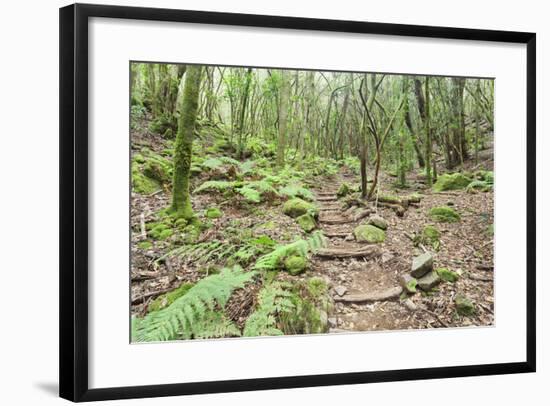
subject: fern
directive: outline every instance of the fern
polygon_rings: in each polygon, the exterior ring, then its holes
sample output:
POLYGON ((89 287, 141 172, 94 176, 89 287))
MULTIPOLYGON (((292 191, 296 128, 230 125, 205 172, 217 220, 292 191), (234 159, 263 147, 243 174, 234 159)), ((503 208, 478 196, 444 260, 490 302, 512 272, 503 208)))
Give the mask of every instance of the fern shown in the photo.
POLYGON ((159 311, 150 313, 142 319, 137 318, 133 319, 132 333, 134 341, 142 342, 157 341, 165 341, 182 338, 218 337, 228 335, 236 335, 237 328, 217 309, 223 309, 235 289, 241 288, 254 277, 255 272, 245 272, 239 266, 231 269, 226 268, 218 274, 209 276, 201 280, 184 295, 177 299, 168 307, 159 311))
POLYGON ((290 198, 300 197, 306 200, 313 201, 314 197, 313 193, 308 189, 304 187, 299 184, 292 184, 279 189, 279 193, 286 196, 290 198))
POLYGON ((226 181, 206 181, 194 190, 194 193, 199 193, 208 191, 212 191, 223 192, 231 190, 235 187, 236 182, 226 181))
POLYGON ((285 334, 281 330, 277 328, 277 322, 276 317, 278 313, 289 312, 295 307, 290 299, 292 293, 284 289, 285 284, 274 282, 262 288, 258 295, 258 304, 256 309, 248 318, 245 325, 243 335, 249 337, 255 336, 276 335, 281 335, 285 334))
POLYGON ((279 268, 286 256, 293 255, 300 255, 305 257, 309 255, 310 252, 314 252, 323 247, 326 246, 326 240, 321 231, 318 231, 313 233, 311 237, 306 240, 301 239, 289 244, 276 247, 273 251, 259 258, 253 268, 257 270, 274 270, 279 268))
POLYGON ((493 189, 493 184, 486 181, 480 180, 474 180, 466 187, 466 191, 469 193, 474 193, 478 191, 486 192, 493 189))
POLYGON ((260 192, 248 186, 244 186, 238 189, 238 193, 245 197, 246 200, 253 203, 258 203, 261 201, 261 197, 260 192))
POLYGON ((222 163, 227 164, 233 165, 239 167, 240 167, 241 163, 237 160, 233 158, 224 156, 218 158, 222 163))
POLYGON ((202 167, 212 170, 222 166, 223 164, 222 160, 218 158, 212 157, 211 157, 207 159, 202 163, 202 167))

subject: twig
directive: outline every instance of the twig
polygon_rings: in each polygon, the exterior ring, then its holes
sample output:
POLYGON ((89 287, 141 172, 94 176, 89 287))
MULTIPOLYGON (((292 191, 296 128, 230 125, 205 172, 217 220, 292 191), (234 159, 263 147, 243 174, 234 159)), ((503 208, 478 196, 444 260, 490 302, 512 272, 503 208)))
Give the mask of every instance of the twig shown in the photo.
POLYGON ((429 314, 435 318, 443 327, 449 327, 448 324, 443 321, 437 314, 432 311, 422 307, 419 307, 419 309, 429 314))

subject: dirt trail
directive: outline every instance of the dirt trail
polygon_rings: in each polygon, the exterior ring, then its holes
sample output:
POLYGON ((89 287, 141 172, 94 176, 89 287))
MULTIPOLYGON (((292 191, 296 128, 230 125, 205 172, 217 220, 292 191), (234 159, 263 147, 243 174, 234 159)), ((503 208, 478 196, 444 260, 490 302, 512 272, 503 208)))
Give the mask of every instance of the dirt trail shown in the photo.
POLYGON ((314 268, 329 279, 336 304, 332 313, 329 317, 331 332, 413 328, 408 321, 411 317, 410 313, 398 300, 400 290, 398 280, 399 273, 390 268, 404 268, 398 264, 390 267, 390 263, 399 260, 388 251, 372 244, 360 243, 354 240, 353 229, 366 219, 355 221, 344 214, 344 210, 336 195, 338 189, 342 182, 349 180, 341 176, 317 191, 317 203, 320 210, 320 228, 329 240, 328 250, 335 249, 356 252, 371 248, 379 251, 377 256, 368 255, 351 258, 314 258, 314 268), (369 300, 357 303, 341 302, 345 297, 354 297, 358 295, 364 295, 371 298, 393 296, 387 300, 369 300))

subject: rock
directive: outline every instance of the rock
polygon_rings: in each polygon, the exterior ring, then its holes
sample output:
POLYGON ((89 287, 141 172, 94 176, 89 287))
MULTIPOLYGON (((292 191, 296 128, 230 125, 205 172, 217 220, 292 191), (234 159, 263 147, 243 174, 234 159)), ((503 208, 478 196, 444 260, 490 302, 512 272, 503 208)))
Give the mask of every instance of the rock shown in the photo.
POLYGON ((336 194, 337 194, 338 197, 343 197, 349 194, 350 190, 349 186, 346 182, 342 183, 338 190, 336 194))
POLYGON ((339 285, 334 288, 334 290, 338 296, 342 296, 347 292, 347 288, 345 286, 339 285))
POLYGON ((305 258, 298 255, 294 255, 287 258, 284 262, 284 266, 288 273, 294 276, 302 273, 306 270, 307 266, 307 262, 305 258))
POLYGON ((450 270, 447 268, 439 268, 435 270, 437 271, 436 272, 441 279, 447 282, 453 283, 457 281, 459 277, 459 274, 450 270))
POLYGON ((434 226, 432 225, 426 225, 423 230, 422 233, 421 239, 423 243, 431 246, 435 249, 438 250, 440 246, 440 233, 438 229, 434 226))
POLYGON ((315 219, 311 215, 306 213, 296 218, 296 221, 305 232, 310 232, 316 228, 316 224, 315 219))
POLYGON ((349 233, 351 234, 349 234, 343 239, 346 241, 350 241, 354 240, 354 238, 353 234, 349 233))
POLYGON ((223 212, 218 208, 216 207, 212 207, 214 208, 208 208, 205 212, 205 216, 210 219, 215 219, 219 218, 223 216, 223 212))
POLYGON ((433 270, 433 256, 429 253, 425 253, 421 255, 414 258, 412 264, 410 273, 413 278, 418 278, 433 270))
POLYGON ((384 231, 372 225, 366 224, 368 225, 360 225, 354 229, 354 234, 357 241, 359 242, 380 243, 384 241, 386 236, 384 231))
POLYGON ((473 180, 461 173, 457 173, 447 174, 443 174, 439 175, 437 180, 433 186, 433 190, 436 192, 440 192, 444 191, 462 189, 468 186, 468 184, 473 180))
POLYGON ((379 215, 375 215, 371 217, 370 217, 368 221, 368 224, 372 225, 382 230, 386 230, 388 226, 386 220, 380 216, 379 215))
POLYGON ((399 281, 401 285, 404 288, 406 292, 411 293, 416 293, 417 279, 407 274, 405 274, 400 276, 399 281))
POLYGON ((439 207, 435 207, 429 210, 428 214, 432 220, 439 222, 446 222, 450 223, 457 222, 461 220, 460 214, 450 207, 444 206, 439 207))
POLYGON ((333 317, 329 317, 331 318, 328 318, 328 323, 330 328, 336 328, 337 326, 337 318, 333 317))
POLYGON ((475 312, 475 307, 471 300, 465 296, 460 294, 458 294, 455 298, 455 303, 456 309, 458 314, 465 316, 469 316, 474 314, 475 312))
POLYGON ((429 291, 430 290, 438 284, 441 280, 436 272, 431 271, 422 277, 418 279, 417 284, 417 286, 421 289, 425 291, 429 291))
POLYGON ((289 200, 284 204, 283 209, 283 213, 291 217, 296 218, 305 214, 309 214, 316 217, 318 212, 316 207, 314 205, 299 198, 294 198, 289 200))
POLYGON ((410 311, 416 311, 417 309, 417 305, 410 299, 406 299, 403 303, 406 308, 410 311))
POLYGON ((395 299, 399 297, 403 291, 403 288, 399 286, 391 288, 382 291, 367 293, 358 294, 346 295, 340 298, 335 298, 336 302, 357 303, 370 302, 390 300, 395 299))

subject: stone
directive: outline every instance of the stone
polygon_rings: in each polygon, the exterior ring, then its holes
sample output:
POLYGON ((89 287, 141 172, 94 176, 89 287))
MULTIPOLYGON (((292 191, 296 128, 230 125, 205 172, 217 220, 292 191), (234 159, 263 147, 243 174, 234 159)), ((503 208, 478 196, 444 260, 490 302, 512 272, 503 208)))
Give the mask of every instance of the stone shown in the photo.
POLYGON ((459 277, 459 274, 450 270, 447 268, 440 268, 436 269, 436 271, 437 275, 438 274, 441 279, 447 282, 453 283, 457 281, 459 277))
POLYGON ((472 179, 468 177, 461 173, 457 172, 458 173, 447 174, 443 174, 439 175, 437 181, 433 184, 433 189, 435 192, 439 192, 451 190, 455 190, 462 189, 468 186, 472 179))
POLYGON ((417 281, 418 280, 408 274, 404 274, 399 277, 399 282, 406 292, 411 293, 415 293, 416 291, 417 281))
POLYGON ((413 259, 410 273, 413 278, 418 278, 433 270, 433 256, 429 253, 425 253, 419 256, 418 256, 413 259))
POLYGON ((317 209, 314 205, 299 198, 294 198, 287 201, 283 206, 283 213, 291 217, 296 218, 305 214, 310 214, 316 217, 318 212, 317 209))
POLYGON ((334 288, 335 293, 339 296, 343 296, 347 291, 347 288, 345 286, 339 285, 334 288))
POLYGON ((216 207, 211 207, 213 208, 208 208, 205 212, 205 216, 210 219, 215 219, 219 218, 223 216, 223 212, 218 208, 216 207))
POLYGON ((417 286, 421 289, 425 291, 429 291, 430 290, 438 284, 441 280, 437 273, 433 271, 432 271, 417 280, 417 286))
POLYGON ((406 299, 403 303, 404 306, 410 311, 416 311, 417 309, 417 305, 410 299, 406 299))
POLYGON ((294 255, 287 258, 284 262, 284 266, 288 273, 294 276, 302 273, 306 270, 307 266, 307 262, 305 258, 298 255, 294 255))
POLYGON ((457 222, 461 220, 460 214, 450 207, 446 206, 442 206, 440 207, 435 207, 429 210, 428 214, 432 220, 439 222, 443 222, 452 223, 457 222))
POLYGON ((367 224, 365 225, 360 225, 354 229, 354 234, 357 241, 359 242, 380 243, 384 241, 386 236, 384 231, 372 225, 367 224))
POLYGON ((329 317, 328 319, 329 327, 332 328, 336 328, 337 326, 337 318, 333 317, 329 317))
POLYGON ((473 315, 475 312, 475 307, 472 301, 464 295, 458 294, 455 298, 455 304, 457 312, 459 315, 468 316, 473 315))
POLYGON ((382 230, 386 230, 388 226, 386 220, 380 216, 379 215, 375 215, 371 217, 370 217, 368 221, 368 224, 372 225, 382 230))
POLYGON ((296 221, 305 232, 310 232, 316 228, 316 223, 314 217, 307 213, 296 218, 296 221))

